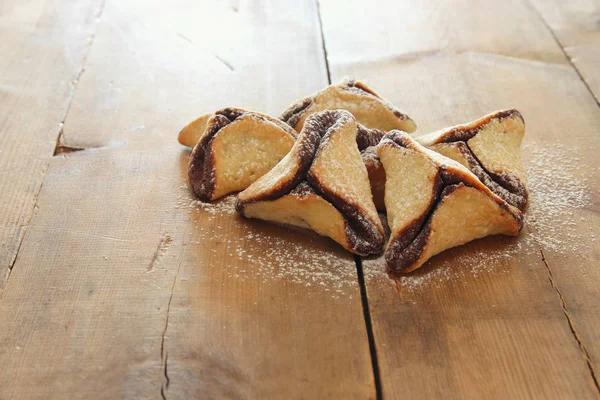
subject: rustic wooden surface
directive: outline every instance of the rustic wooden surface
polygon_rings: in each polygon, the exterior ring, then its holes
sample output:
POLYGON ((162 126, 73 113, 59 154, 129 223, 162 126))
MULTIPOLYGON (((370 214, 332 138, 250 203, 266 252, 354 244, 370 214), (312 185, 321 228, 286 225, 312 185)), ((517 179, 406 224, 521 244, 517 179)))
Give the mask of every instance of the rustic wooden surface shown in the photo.
POLYGON ((531 0, 534 7, 552 33, 555 39, 572 63, 578 73, 595 97, 596 101, 600 103, 600 74, 597 69, 600 64, 600 0, 580 0, 564 2, 557 0, 544 1, 540 0, 531 0))
POLYGON ((34 211, 34 207, 50 159, 53 155, 59 133, 77 81, 82 71, 82 62, 89 50, 89 38, 93 31, 94 22, 100 6, 98 1, 31 1, 25 6, 17 1, 3 1, 0 6, 0 124, 0 288, 4 286, 34 211))
POLYGON ((399 2, 332 1, 274 2, 185 2, 31 0, 27 5, 11 0, 0 4, 0 246, 0 398, 599 398, 600 365, 600 244, 598 134, 600 128, 599 4, 591 0, 572 2, 533 0, 444 2, 407 0, 399 2), (470 120, 499 108, 519 108, 528 123, 523 152, 531 174, 557 164, 556 179, 578 195, 564 204, 550 190, 552 173, 529 183, 545 196, 532 196, 527 227, 519 238, 486 238, 436 256, 428 266, 394 285, 384 274, 381 260, 356 260, 328 239, 237 217, 230 198, 211 206, 198 206, 186 185, 187 151, 176 143, 177 130, 199 114, 225 106, 241 106, 277 115, 289 103, 347 75, 363 79, 416 119, 421 133, 470 120), (549 226, 543 212, 556 203, 556 225, 549 226))

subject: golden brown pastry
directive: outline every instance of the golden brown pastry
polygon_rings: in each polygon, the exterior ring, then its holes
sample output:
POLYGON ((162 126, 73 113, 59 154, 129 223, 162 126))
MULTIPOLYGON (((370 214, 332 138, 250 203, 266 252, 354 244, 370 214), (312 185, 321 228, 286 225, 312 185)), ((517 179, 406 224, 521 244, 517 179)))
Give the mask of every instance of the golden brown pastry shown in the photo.
MULTIPOLYGON (((528 193, 526 189, 526 174, 521 161, 520 148, 525 131, 524 117, 515 109, 495 112, 470 123, 449 128, 426 135, 414 137, 417 142, 435 151, 460 163, 472 172, 497 195, 522 211, 527 205, 528 193)), ((382 166, 372 149, 366 149, 364 157, 373 190, 374 201, 380 211, 386 211, 381 206, 383 202, 383 191, 378 188, 385 187, 385 174, 382 166)))
POLYGON ((446 249, 463 244, 475 239, 494 234, 517 235, 522 227, 522 215, 520 210, 512 206, 495 194, 471 172, 461 164, 424 147, 404 133, 396 130, 385 135, 378 147, 378 154, 386 173, 385 202, 391 234, 385 253, 388 272, 393 274, 407 272, 417 269, 431 257, 446 249))
POLYGON ((246 217, 257 218, 314 230, 321 235, 328 236, 353 253, 363 255, 380 253, 384 243, 384 232, 372 199, 367 172, 361 159, 356 140, 358 126, 355 118, 349 112, 342 110, 328 110, 313 114, 308 118, 292 149, 279 164, 238 195, 237 210, 246 217))
POLYGON ((316 112, 329 109, 342 109, 351 112, 358 122, 366 127, 387 131, 394 129, 402 130, 410 133, 415 131, 417 125, 408 115, 391 104, 376 93, 364 83, 350 79, 346 79, 339 83, 331 85, 314 94, 291 105, 281 114, 280 119, 287 123, 299 132, 302 128, 307 117, 316 112))
MULTIPOLYGON (((203 201, 211 201, 230 193, 243 190, 273 167, 287 154, 294 144, 296 133, 282 122, 258 113, 232 108, 227 108, 218 111, 206 120, 206 127, 191 154, 188 170, 189 180, 194 191, 203 201)), ((195 135, 205 122, 198 120, 197 126, 187 129, 195 135)))
POLYGON ((228 107, 215 111, 217 112, 204 114, 188 124, 181 130, 178 136, 178 140, 180 144, 193 148, 198 142, 204 133, 211 117, 218 114, 223 115, 236 115, 246 113, 251 113, 264 119, 269 121, 296 136, 296 132, 288 129, 290 127, 280 120, 265 114, 240 108, 228 107))
POLYGON ((216 114, 212 113, 208 113, 202 115, 184 127, 180 132, 178 136, 178 140, 180 144, 193 148, 198 142, 206 130, 207 125, 210 118, 216 114))
POLYGON ((494 112, 470 123, 453 127, 415 138, 421 144, 439 153, 456 160, 469 169, 487 186, 496 194, 510 204, 522 210, 526 207, 528 196, 526 185, 527 179, 525 170, 522 164, 520 148, 525 132, 525 123, 521 114, 515 109, 494 112))

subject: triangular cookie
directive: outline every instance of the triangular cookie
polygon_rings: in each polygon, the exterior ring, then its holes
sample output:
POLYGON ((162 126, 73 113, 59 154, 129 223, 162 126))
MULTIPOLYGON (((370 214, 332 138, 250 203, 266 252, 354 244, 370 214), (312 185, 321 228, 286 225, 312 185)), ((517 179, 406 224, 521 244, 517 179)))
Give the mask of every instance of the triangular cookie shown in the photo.
POLYGON ((280 119, 287 123, 299 132, 302 128, 307 117, 316 112, 329 109, 341 109, 346 110, 353 114, 359 123, 368 128, 373 128, 385 131, 397 129, 409 132, 414 132, 416 128, 415 122, 405 113, 397 108, 377 94, 363 82, 347 79, 339 83, 331 85, 309 97, 299 101, 293 104, 281 114, 280 119))
MULTIPOLYGON (((273 167, 289 152, 295 141, 295 132, 282 122, 258 113, 245 111, 240 109, 229 108, 220 110, 210 117, 206 123, 206 128, 193 150, 190 159, 188 170, 189 179, 195 193, 204 201, 211 201, 230 193, 243 190, 273 167)), ((196 125, 201 128, 202 120, 196 125)))
POLYGON ((494 234, 517 235, 522 227, 522 216, 521 211, 510 205, 491 191, 469 170, 457 162, 425 148, 407 135, 399 131, 392 131, 387 134, 378 146, 378 155, 386 171, 385 201, 391 234, 385 253, 389 273, 409 272, 419 267, 431 257, 446 249, 463 244, 475 239, 494 234))
POLYGON ((328 110, 313 114, 308 118, 292 149, 284 159, 271 170, 238 195, 237 209, 242 215, 310 229, 322 235, 330 237, 351 252, 362 255, 381 253, 384 242, 384 232, 372 199, 366 169, 361 160, 356 140, 357 122, 350 112, 342 110, 328 110))
POLYGON ((415 138, 421 144, 435 151, 459 162, 468 168, 487 186, 496 194, 510 204, 522 210, 526 207, 528 196, 526 185, 527 179, 525 170, 522 164, 520 148, 525 132, 525 123, 521 114, 515 109, 494 112, 470 123, 453 127, 415 138))

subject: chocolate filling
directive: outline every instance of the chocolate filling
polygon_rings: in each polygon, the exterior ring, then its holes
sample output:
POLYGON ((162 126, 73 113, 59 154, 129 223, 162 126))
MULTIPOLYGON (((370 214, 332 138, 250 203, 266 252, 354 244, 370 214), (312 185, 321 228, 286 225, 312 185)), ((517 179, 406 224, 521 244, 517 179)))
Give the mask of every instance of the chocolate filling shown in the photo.
POLYGON ((372 146, 376 146, 381 140, 386 133, 377 129, 372 129, 368 128, 358 123, 357 135, 357 139, 356 139, 359 151, 362 151, 372 146))
POLYGON ((211 118, 207 131, 193 149, 188 168, 188 177, 194 191, 199 198, 204 201, 210 201, 214 192, 215 185, 214 164, 213 158, 206 160, 206 152, 215 135, 223 128, 231 123, 243 114, 236 109, 222 109, 211 118))
POLYGON ((289 194, 298 196, 299 197, 303 197, 314 194, 317 194, 314 188, 306 181, 301 181, 289 194))
POLYGON ((295 129, 302 115, 303 111, 307 109, 313 102, 313 98, 309 97, 301 100, 293 104, 280 115, 279 119, 286 123, 290 126, 295 129))
POLYGON ((342 89, 356 92, 360 94, 367 94, 367 95, 381 99, 379 95, 378 95, 373 91, 361 82, 358 82, 353 79, 349 79, 351 80, 346 81, 344 86, 341 86, 342 89))
POLYGON ((228 119, 232 122, 241 116, 245 113, 243 110, 234 108, 224 108, 215 112, 215 115, 221 115, 228 119))

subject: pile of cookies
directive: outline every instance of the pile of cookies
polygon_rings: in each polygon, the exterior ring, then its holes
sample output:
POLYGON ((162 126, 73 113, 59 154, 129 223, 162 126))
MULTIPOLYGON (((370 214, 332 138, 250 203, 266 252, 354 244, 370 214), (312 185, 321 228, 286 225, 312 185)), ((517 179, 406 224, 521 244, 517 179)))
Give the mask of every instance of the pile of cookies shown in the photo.
POLYGON ((192 188, 202 201, 212 201, 231 193, 238 192, 236 208, 241 215, 309 229, 334 240, 350 252, 360 255, 376 255, 384 251, 389 274, 409 272, 422 266, 428 259, 446 249, 489 235, 518 235, 523 225, 523 211, 527 203, 526 175, 521 162, 520 149, 525 130, 524 119, 517 110, 498 111, 472 122, 425 135, 408 135, 416 130, 416 124, 411 118, 360 81, 344 80, 292 105, 277 119, 260 113, 237 108, 226 108, 204 115, 187 125, 179 134, 179 143, 193 148, 189 164, 189 177, 192 188), (378 212, 385 214, 391 232, 386 234, 378 212))

